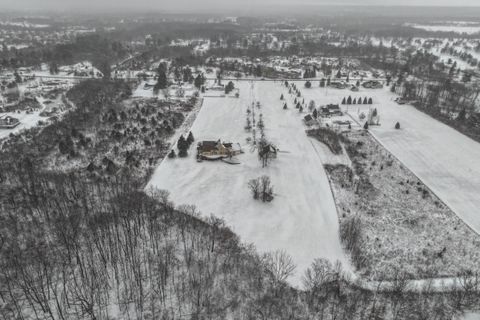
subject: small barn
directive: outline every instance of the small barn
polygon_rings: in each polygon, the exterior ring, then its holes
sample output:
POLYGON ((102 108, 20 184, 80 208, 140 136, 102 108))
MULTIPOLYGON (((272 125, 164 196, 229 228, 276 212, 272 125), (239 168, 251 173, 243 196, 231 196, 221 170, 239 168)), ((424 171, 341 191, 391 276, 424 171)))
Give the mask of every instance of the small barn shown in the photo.
POLYGON ((304 117, 304 121, 307 126, 311 126, 315 124, 316 124, 316 122, 314 118, 313 119, 312 115, 309 114, 304 117))

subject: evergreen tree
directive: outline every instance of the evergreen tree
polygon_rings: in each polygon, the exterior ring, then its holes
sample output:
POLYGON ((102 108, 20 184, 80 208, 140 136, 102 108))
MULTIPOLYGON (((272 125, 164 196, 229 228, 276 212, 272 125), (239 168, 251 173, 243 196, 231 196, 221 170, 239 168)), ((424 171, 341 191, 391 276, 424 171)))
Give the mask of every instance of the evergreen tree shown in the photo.
POLYGON ((227 94, 231 92, 235 87, 233 82, 231 81, 230 81, 225 88, 225 93, 227 94))
POLYGON ((187 148, 186 148, 179 150, 178 156, 184 158, 188 156, 187 148))
POLYGON ((347 98, 343 97, 341 104, 344 105, 346 104, 346 99, 347 98))
POLYGON ((287 109, 287 103, 284 103, 283 109, 287 109))
POLYGON ((165 70, 161 67, 159 67, 157 78, 157 82, 154 87, 154 91, 155 89, 158 93, 158 90, 161 90, 167 88, 168 84, 167 76, 165 70))
POLYGON ((187 67, 183 69, 183 82, 191 82, 192 75, 192 71, 191 68, 187 67))
POLYGON ((177 142, 177 146, 178 150, 182 150, 183 149, 188 148, 188 144, 185 139, 183 135, 182 134, 177 142))
POLYGON ((285 95, 281 94, 280 100, 284 100, 284 96, 285 95))
POLYGON ((194 81, 194 85, 197 89, 201 89, 201 88, 203 85, 205 80, 201 74, 197 75, 197 76, 194 81))
POLYGON ((50 64, 49 68, 50 74, 55 75, 53 74, 57 74, 59 73, 59 69, 57 63, 54 61, 53 60, 50 64))
POLYGON ((363 104, 368 104, 368 101, 367 97, 364 97, 363 104))
POLYGON ((373 101, 371 97, 370 97, 368 101, 368 104, 373 104, 373 101))
POLYGON ((316 119, 318 118, 318 114, 317 109, 314 109, 312 113, 313 118, 316 119))
POLYGON ((352 104, 354 104, 355 106, 356 102, 356 98, 353 98, 352 104))
POLYGON ((188 134, 187 140, 186 140, 189 146, 193 143, 195 139, 194 138, 193 134, 190 130, 189 136, 188 134))
POLYGON ((400 129, 400 124, 398 121, 395 126, 395 129, 398 129, 396 130, 400 129))
POLYGON ((357 104, 362 104, 362 100, 360 96, 357 101, 357 104))
POLYGON ((347 99, 347 103, 348 105, 352 104, 352 99, 350 95, 347 99))
POLYGON ((368 121, 366 122, 365 123, 363 128, 366 130, 370 129, 369 128, 369 126, 368 121))

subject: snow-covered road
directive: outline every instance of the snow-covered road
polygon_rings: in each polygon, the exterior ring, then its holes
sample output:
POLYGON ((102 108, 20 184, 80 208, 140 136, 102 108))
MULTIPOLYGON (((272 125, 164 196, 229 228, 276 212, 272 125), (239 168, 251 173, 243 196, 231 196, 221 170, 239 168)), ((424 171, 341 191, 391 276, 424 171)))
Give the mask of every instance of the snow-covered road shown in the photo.
POLYGON ((323 168, 319 153, 326 152, 306 137, 302 116, 296 109, 283 110, 280 95, 285 91, 280 84, 269 82, 257 82, 253 90, 255 97, 261 102, 267 138, 283 151, 271 164, 268 168, 262 168, 256 152, 252 152, 245 139, 251 135, 244 130, 247 106, 252 102, 250 83, 239 82, 235 85, 240 88, 240 98, 205 98, 203 106, 192 128, 196 141, 221 139, 227 142, 240 142, 244 148, 245 153, 239 156, 240 165, 230 165, 220 162, 207 162, 197 163, 195 159, 195 146, 191 146, 189 158, 183 159, 166 159, 156 170, 147 188, 152 187, 169 190, 173 201, 177 204, 193 204, 200 210, 203 216, 215 215, 223 218, 244 241, 252 243, 262 252, 277 250, 285 250, 293 259, 297 266, 295 274, 290 280, 291 285, 301 286, 301 278, 315 258, 326 258, 332 261, 339 260, 349 269, 349 265, 340 244, 336 209, 326 174, 323 168), (271 176, 276 197, 270 204, 253 200, 247 185, 249 180, 265 174, 271 176))

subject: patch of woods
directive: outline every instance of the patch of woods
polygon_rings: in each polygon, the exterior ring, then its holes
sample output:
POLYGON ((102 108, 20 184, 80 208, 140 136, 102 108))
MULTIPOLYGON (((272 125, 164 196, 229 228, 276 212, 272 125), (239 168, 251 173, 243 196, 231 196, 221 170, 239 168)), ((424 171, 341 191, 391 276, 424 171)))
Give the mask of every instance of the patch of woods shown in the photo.
POLYGON ((121 81, 88 80, 77 85, 67 93, 68 100, 75 108, 58 121, 42 129, 36 128, 10 138, 3 146, 5 153, 19 156, 26 154, 46 168, 67 171, 80 171, 89 178, 98 179, 108 178, 124 170, 146 181, 160 160, 165 156, 170 147, 166 141, 183 122, 185 114, 193 108, 193 101, 184 102, 172 100, 168 102, 163 101, 129 98, 131 92, 129 84, 121 81))
POLYGON ((351 161, 351 166, 340 164, 325 166, 334 195, 340 222, 340 235, 342 243, 349 253, 358 273, 369 279, 380 280, 391 280, 391 271, 398 268, 404 272, 406 279, 418 279, 446 277, 453 277, 465 272, 474 274, 477 272, 480 255, 476 249, 480 243, 480 238, 432 193, 417 177, 401 164, 371 136, 365 132, 350 132, 342 138, 347 153, 351 161), (466 249, 461 251, 457 250, 458 246, 466 249))
POLYGON ((342 141, 345 141, 344 137, 340 134, 333 130, 325 127, 319 127, 321 128, 311 129, 306 131, 307 135, 314 138, 319 141, 325 144, 333 154, 338 155, 343 153, 342 141))

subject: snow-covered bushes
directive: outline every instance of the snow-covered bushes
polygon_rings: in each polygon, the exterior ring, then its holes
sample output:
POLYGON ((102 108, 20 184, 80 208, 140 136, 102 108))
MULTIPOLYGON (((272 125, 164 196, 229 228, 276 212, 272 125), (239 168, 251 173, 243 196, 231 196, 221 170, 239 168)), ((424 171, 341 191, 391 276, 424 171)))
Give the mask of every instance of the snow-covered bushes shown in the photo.
POLYGON ((320 128, 307 131, 307 135, 314 138, 323 143, 329 148, 332 153, 337 155, 343 153, 341 142, 341 136, 334 131, 330 129, 326 128, 320 128))

